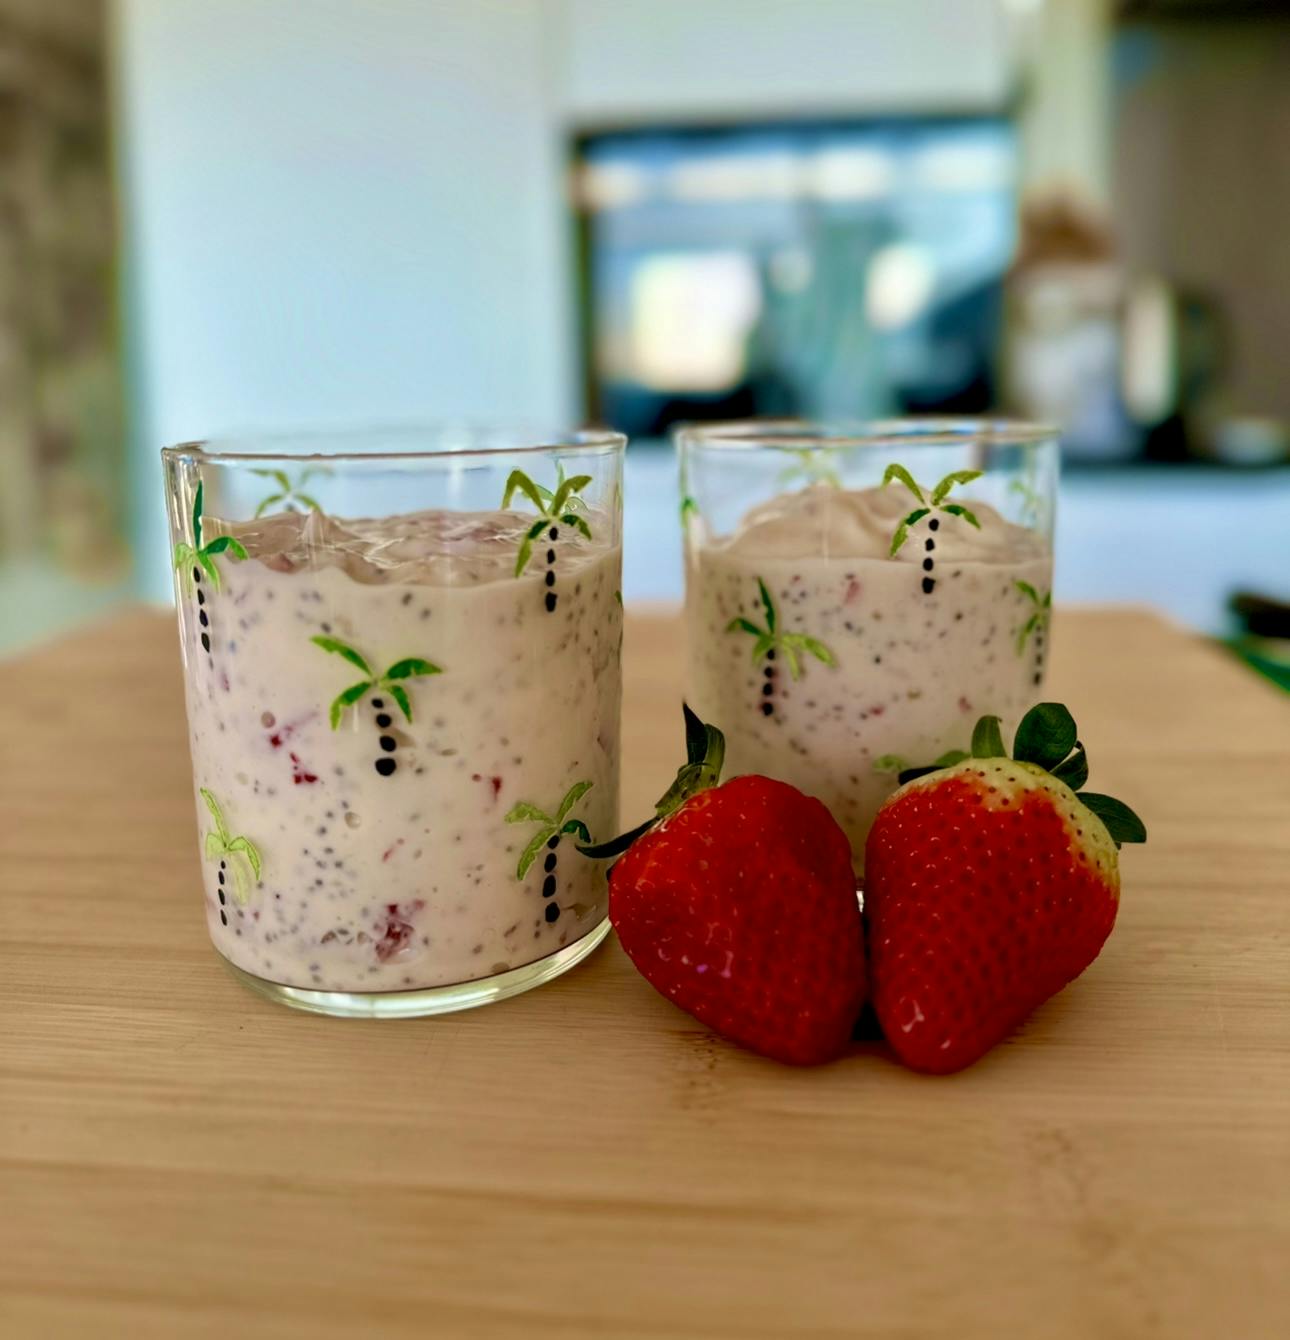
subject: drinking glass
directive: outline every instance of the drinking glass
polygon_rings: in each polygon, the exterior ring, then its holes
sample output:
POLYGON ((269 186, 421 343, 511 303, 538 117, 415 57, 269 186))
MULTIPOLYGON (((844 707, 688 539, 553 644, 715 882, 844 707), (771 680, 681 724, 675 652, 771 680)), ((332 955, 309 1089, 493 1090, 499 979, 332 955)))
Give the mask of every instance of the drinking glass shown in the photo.
POLYGON ((993 420, 905 419, 855 426, 782 421, 689 426, 677 433, 682 488, 690 703, 726 734, 728 772, 769 774, 823 800, 848 834, 858 869, 872 819, 904 767, 931 763, 949 750, 966 748, 978 716, 994 713, 1010 728, 1040 695, 1050 640, 1053 529, 1059 446, 1053 429, 1037 425, 993 420))
POLYGON ((323 1013, 374 1016, 434 1014, 499 1000, 554 978, 591 952, 607 933, 605 865, 580 855, 578 845, 612 837, 618 820, 623 436, 601 430, 552 435, 444 429, 192 442, 163 450, 207 924, 215 946, 245 984, 280 1002, 323 1013))

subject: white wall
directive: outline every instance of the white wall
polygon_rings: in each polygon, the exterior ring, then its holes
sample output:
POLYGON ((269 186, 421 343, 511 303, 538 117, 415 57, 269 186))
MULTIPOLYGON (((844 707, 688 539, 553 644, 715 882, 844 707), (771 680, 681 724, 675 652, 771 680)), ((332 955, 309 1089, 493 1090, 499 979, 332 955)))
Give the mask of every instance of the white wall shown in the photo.
POLYGON ((569 268, 561 214, 559 152, 541 0, 118 0, 118 119, 125 193, 128 304, 133 348, 141 574, 146 595, 163 596, 169 589, 156 451, 164 443, 226 429, 464 416, 566 418, 572 410, 569 268))
POLYGON ((999 0, 564 0, 562 103, 572 120, 593 126, 672 117, 676 120, 757 116, 770 119, 802 113, 843 115, 879 111, 997 108, 1007 92, 1006 35, 999 0))

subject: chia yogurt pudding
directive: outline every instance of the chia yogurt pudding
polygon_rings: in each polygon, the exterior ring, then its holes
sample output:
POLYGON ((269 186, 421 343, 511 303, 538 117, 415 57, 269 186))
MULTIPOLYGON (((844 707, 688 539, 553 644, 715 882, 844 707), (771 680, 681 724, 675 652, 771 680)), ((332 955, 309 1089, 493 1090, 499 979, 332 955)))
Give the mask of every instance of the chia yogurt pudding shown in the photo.
POLYGON ((1052 550, 1041 533, 1009 522, 984 502, 964 506, 948 494, 911 514, 911 495, 896 486, 848 489, 822 483, 775 497, 748 512, 731 535, 705 539, 701 525, 687 526, 687 623, 692 707, 726 734, 728 773, 765 773, 821 799, 847 832, 858 864, 875 812, 894 787, 901 766, 929 763, 948 750, 967 747, 976 718, 992 712, 1013 726, 1038 697, 1042 685, 1051 594, 1052 550))
POLYGON ((373 993, 420 990, 492 977, 553 954, 597 930, 606 915, 604 864, 579 855, 574 845, 617 831, 622 548, 601 538, 617 532, 599 512, 584 507, 548 525, 522 511, 431 511, 374 519, 341 520, 314 509, 234 523, 201 514, 200 488, 193 511, 193 542, 176 548, 181 636, 208 928, 217 950, 238 967, 267 982, 320 991, 373 993))

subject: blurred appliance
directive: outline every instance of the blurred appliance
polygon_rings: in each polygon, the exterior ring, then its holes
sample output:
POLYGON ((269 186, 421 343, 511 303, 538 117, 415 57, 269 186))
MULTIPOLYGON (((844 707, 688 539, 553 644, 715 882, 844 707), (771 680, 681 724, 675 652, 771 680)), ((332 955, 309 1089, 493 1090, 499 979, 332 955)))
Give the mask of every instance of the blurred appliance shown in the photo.
POLYGON ((1016 143, 1011 123, 998 118, 910 118, 856 124, 810 123, 697 130, 649 130, 586 136, 579 142, 576 199, 581 243, 584 370, 589 413, 637 437, 663 433, 676 420, 768 414, 857 417, 909 410, 967 412, 992 409, 996 400, 1005 275, 1015 243, 1016 143))

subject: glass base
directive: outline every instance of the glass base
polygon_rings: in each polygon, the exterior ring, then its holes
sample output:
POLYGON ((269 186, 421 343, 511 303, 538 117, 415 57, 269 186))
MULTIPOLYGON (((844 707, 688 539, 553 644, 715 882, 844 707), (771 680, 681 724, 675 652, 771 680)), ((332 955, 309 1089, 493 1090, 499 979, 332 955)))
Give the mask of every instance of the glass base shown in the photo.
POLYGON ((445 1014, 474 1008, 512 997, 555 979, 588 957, 606 937, 611 925, 606 917, 587 935, 551 955, 521 967, 485 979, 424 989, 365 993, 314 990, 283 985, 248 973, 225 959, 225 963, 234 976, 255 993, 280 1004, 311 1013, 350 1018, 410 1018, 445 1014))

